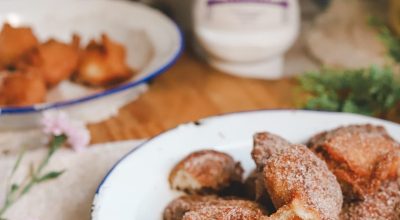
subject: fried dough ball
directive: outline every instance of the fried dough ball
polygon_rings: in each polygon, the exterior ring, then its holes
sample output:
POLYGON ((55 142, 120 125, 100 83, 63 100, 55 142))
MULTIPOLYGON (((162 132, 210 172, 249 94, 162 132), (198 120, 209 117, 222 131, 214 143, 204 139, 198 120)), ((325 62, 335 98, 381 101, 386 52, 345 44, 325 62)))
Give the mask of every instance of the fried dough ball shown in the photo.
POLYGON ((272 154, 282 149, 286 148, 291 147, 291 146, 290 142, 279 136, 268 132, 260 132, 262 133, 258 133, 253 136, 253 149, 251 153, 252 157, 256 164, 258 171, 262 171, 264 167, 266 162, 272 154))
POLYGON ((281 150, 291 147, 291 143, 283 138, 277 135, 267 132, 256 133, 253 137, 253 148, 251 153, 252 157, 256 164, 256 170, 251 174, 246 182, 247 185, 252 183, 248 181, 253 181, 253 185, 254 185, 252 198, 253 199, 265 205, 269 211, 273 211, 275 210, 270 197, 265 187, 263 170, 268 160, 272 155, 281 150))
POLYGON ((261 201, 264 200, 260 198, 263 198, 266 194, 266 190, 264 184, 263 175, 258 175, 261 173, 254 169, 246 179, 245 181, 245 185, 247 193, 247 197, 252 200, 257 201, 261 201))
POLYGON ((295 216, 300 219, 313 219, 334 220, 339 218, 343 200, 342 194, 340 186, 332 172, 328 169, 327 165, 306 147, 302 145, 292 145, 291 147, 280 150, 272 154, 266 162, 263 173, 266 188, 278 212, 271 216, 295 216))
POLYGON ((207 196, 192 195, 188 196, 182 196, 170 202, 166 208, 164 209, 163 218, 165 220, 181 220, 185 213, 191 210, 191 209, 194 205, 198 203, 217 200, 217 196, 207 196))
POLYGON ((335 174, 339 181, 346 198, 349 199, 363 199, 368 194, 375 192, 383 182, 397 178, 397 172, 400 160, 399 148, 399 144, 392 139, 383 127, 370 125, 353 125, 345 127, 341 127, 330 131, 319 134, 312 138, 308 145, 313 151, 326 161, 331 171, 335 174))
POLYGON ((52 39, 40 45, 32 50, 23 57, 18 63, 17 68, 22 70, 29 69, 34 69, 42 76, 48 87, 52 87, 56 85, 62 81, 69 78, 73 73, 77 67, 78 63, 79 55, 79 37, 74 36, 72 44, 66 44, 52 39))
POLYGON ((219 192, 233 184, 235 182, 241 182, 242 180, 243 169, 241 168, 240 163, 236 163, 232 157, 224 153, 212 150, 201 150, 203 151, 194 152, 187 156, 176 165, 171 172, 169 177, 169 181, 171 188, 184 191, 190 193, 201 193, 199 194, 214 192, 219 192))
POLYGON ((380 188, 375 193, 367 195, 363 201, 349 202, 345 203, 342 211, 341 218, 343 220, 383 220, 400 220, 400 186, 398 182, 394 181, 389 181, 382 184, 380 188))
POLYGON ((106 86, 119 83, 129 78, 133 75, 133 71, 128 66, 126 62, 126 52, 123 46, 111 40, 107 35, 103 34, 102 36, 101 43, 97 43, 96 41, 92 40, 84 51, 82 52, 77 73, 76 73, 75 77, 78 82, 93 86, 106 86))
POLYGON ((170 202, 163 212, 163 220, 244 220, 295 220, 297 219, 312 220, 322 219, 315 211, 304 206, 303 202, 296 198, 291 203, 280 208, 277 212, 270 216, 267 216, 264 208, 257 203, 245 200, 233 198, 224 198, 213 196, 203 196, 192 195, 188 196, 182 196, 170 202))
POLYGON ((252 156, 256 164, 257 168, 253 175, 256 181, 256 198, 263 198, 261 202, 271 208, 271 200, 277 211, 269 219, 338 219, 343 199, 340 187, 334 175, 328 169, 325 163, 304 146, 300 145, 293 145, 288 141, 281 137, 271 133, 265 132, 254 134, 254 144, 252 152, 252 156), (264 183, 264 187, 259 185, 264 183))
POLYGON ((249 201, 232 198, 222 198, 214 196, 200 196, 192 195, 190 196, 182 196, 170 202, 164 211, 163 218, 165 220, 177 220, 208 219, 219 219, 242 220, 263 219, 265 213, 263 209, 259 204, 249 201))
POLYGON ((41 103, 45 101, 47 89, 45 84, 41 77, 38 74, 30 72, 28 73, 7 73, 2 80, 0 87, 0 106, 26 106, 41 103))
POLYGON ((182 220, 208 220, 212 219, 221 220, 257 220, 268 219, 268 217, 264 215, 259 205, 253 202, 242 200, 235 200, 224 200, 220 202, 215 202, 215 203, 196 206, 192 209, 184 214, 182 220))
POLYGON ((255 195, 257 200, 268 207, 274 206, 277 211, 269 219, 338 219, 343 199, 339 185, 334 176, 328 169, 325 164, 304 146, 298 145, 292 145, 290 142, 279 136, 268 132, 254 134, 254 144, 252 152, 252 156, 257 166, 252 178, 255 179, 255 195))
POLYGON ((14 28, 9 23, 5 23, 2 28, 0 35, 0 68, 7 68, 13 65, 17 59, 25 53, 33 48, 38 45, 38 41, 30 28, 26 27, 18 27, 14 28))
POLYGON ((269 213, 272 213, 276 211, 276 210, 266 190, 264 182, 264 178, 263 173, 257 170, 255 170, 251 172, 251 173, 246 179, 244 185, 245 190, 246 194, 245 197, 253 201, 255 201, 263 205, 269 213))

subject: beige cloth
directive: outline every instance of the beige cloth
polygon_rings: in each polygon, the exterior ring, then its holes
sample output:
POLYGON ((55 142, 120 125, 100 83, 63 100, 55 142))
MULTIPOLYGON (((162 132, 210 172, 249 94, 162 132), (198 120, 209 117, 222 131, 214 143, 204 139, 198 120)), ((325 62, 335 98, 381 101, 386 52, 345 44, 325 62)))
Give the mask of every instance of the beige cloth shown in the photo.
MULTIPOLYGON (((49 170, 67 170, 59 179, 46 182, 33 188, 30 193, 17 202, 6 214, 7 220, 85 220, 90 219, 90 215, 92 200, 98 185, 107 172, 116 161, 132 149, 139 145, 142 141, 126 141, 99 145, 91 147, 87 150, 80 153, 76 153, 68 149, 63 149, 56 153, 51 160, 48 166, 49 170)), ((15 162, 15 156, 0 156, 0 205, 4 200, 5 181, 15 162)), ((47 149, 38 149, 28 153, 21 164, 20 171, 16 175, 16 179, 21 179, 29 169, 31 162, 36 163, 45 155, 47 149)))

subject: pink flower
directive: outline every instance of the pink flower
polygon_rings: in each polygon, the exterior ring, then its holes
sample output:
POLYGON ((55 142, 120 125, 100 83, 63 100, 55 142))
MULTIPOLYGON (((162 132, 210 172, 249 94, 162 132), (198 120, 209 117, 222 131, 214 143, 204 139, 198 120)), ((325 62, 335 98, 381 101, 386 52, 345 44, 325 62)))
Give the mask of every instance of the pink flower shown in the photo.
POLYGON ((43 128, 43 132, 48 135, 57 136, 62 135, 66 135, 67 139, 67 143, 70 147, 76 151, 81 151, 86 148, 90 141, 90 134, 83 122, 69 118, 65 112, 59 111, 47 111, 43 113, 43 117, 41 121, 43 128))

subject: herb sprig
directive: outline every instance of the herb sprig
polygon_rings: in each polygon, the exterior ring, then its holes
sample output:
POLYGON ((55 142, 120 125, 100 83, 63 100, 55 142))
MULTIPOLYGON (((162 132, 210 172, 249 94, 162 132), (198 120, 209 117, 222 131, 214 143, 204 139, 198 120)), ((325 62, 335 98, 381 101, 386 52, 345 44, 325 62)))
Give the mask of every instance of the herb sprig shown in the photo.
POLYGON ((400 81, 393 73, 391 68, 382 68, 375 66, 366 69, 350 70, 342 70, 324 69, 318 72, 309 72, 299 77, 300 86, 307 94, 303 107, 307 109, 313 109, 357 113, 367 115, 371 115, 386 118, 394 112, 400 113, 400 81))

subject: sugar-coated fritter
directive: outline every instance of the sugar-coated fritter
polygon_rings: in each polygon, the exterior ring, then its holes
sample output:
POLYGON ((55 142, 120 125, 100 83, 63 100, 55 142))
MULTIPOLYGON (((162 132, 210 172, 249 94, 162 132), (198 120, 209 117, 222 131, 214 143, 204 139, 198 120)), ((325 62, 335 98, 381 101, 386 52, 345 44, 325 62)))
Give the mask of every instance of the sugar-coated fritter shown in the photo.
POLYGON ((19 58, 25 53, 38 45, 38 41, 31 29, 32 28, 26 27, 12 27, 9 23, 4 23, 2 29, 0 33, 0 68, 5 68, 12 67, 19 58))
POLYGON ((0 106, 15 106, 13 107, 21 106, 26 106, 44 102, 46 97, 46 93, 47 91, 45 82, 42 79, 37 73, 31 72, 27 72, 23 73, 19 72, 12 73, 5 73, 1 79, 0 90, 0 106))
POLYGON ((256 133, 253 137, 253 148, 251 153, 252 157, 256 164, 258 171, 262 171, 264 167, 266 162, 271 155, 277 151, 291 146, 290 142, 279 136, 268 132, 259 132, 261 133, 256 133))
POLYGON ((397 178, 400 159, 399 148, 399 144, 394 141, 383 127, 366 124, 367 125, 352 125, 338 128, 330 131, 321 133, 313 137, 309 142, 309 147, 319 156, 324 159, 341 184, 345 197, 351 200, 356 199, 362 199, 368 194, 373 193, 385 182, 397 178))
POLYGON ((255 170, 250 173, 250 174, 246 179, 244 183, 244 188, 246 192, 245 197, 253 201, 255 201, 263 205, 269 213, 272 213, 276 211, 269 195, 265 187, 263 172, 257 171, 259 170, 255 170))
POLYGON ((258 204, 250 201, 233 198, 222 198, 214 196, 200 196, 193 195, 189 196, 182 196, 170 202, 164 211, 163 218, 165 220, 181 220, 204 219, 219 219, 242 220, 254 220, 263 218, 265 213, 262 207, 258 204))
POLYGON ((249 177, 246 182, 248 191, 249 191, 249 184, 253 184, 254 187, 252 193, 252 199, 261 203, 270 211, 274 211, 274 207, 270 197, 265 186, 264 180, 264 176, 263 172, 265 165, 270 157, 281 150, 288 148, 292 146, 290 142, 283 138, 275 134, 268 132, 258 132, 253 137, 253 147, 251 155, 256 165, 256 169, 254 171, 249 177))
POLYGON ((235 182, 241 182, 243 170, 239 163, 235 162, 232 157, 224 153, 212 150, 201 150, 203 151, 194 152, 187 156, 176 165, 171 172, 169 177, 169 181, 171 188, 191 193, 198 193, 219 192, 228 187, 235 182))
POLYGON ((293 145, 290 147, 282 149, 272 154, 266 162, 263 173, 265 185, 278 214, 285 214, 281 208, 287 209, 288 215, 296 215, 301 219, 311 219, 334 220, 338 219, 342 207, 343 199, 340 186, 332 172, 328 168, 326 164, 304 145, 293 145))
POLYGON ((344 205, 341 216, 341 220, 400 220, 400 187, 399 182, 395 181, 390 181, 382 184, 378 190, 375 193, 367 195, 362 201, 347 201, 344 205))
POLYGON ((74 78, 79 82, 93 86, 107 86, 119 83, 130 78, 133 74, 133 72, 126 63, 126 52, 123 46, 111 40, 107 35, 103 34, 100 43, 93 40, 91 41, 81 55, 77 72, 74 78))
POLYGON ((78 63, 79 55, 79 38, 75 35, 71 44, 66 44, 52 39, 38 46, 23 56, 23 58, 18 62, 17 69, 24 70, 34 69, 37 72, 42 76, 48 87, 51 87, 56 85, 62 81, 69 78, 73 73, 77 67, 78 63))

